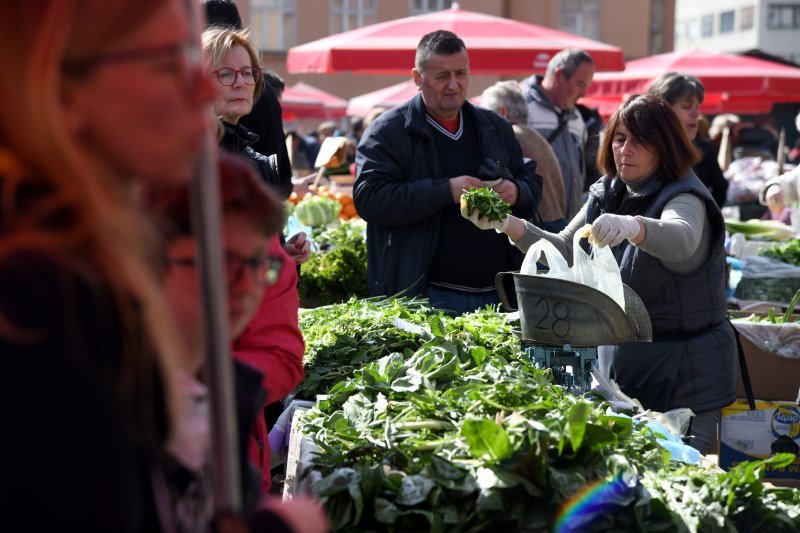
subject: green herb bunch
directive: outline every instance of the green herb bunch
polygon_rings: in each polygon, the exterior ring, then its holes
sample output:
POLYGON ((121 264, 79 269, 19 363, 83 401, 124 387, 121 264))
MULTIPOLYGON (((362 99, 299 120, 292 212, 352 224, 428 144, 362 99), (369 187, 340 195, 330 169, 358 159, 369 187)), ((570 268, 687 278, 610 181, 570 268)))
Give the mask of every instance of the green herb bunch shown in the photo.
MULTIPOLYGON (((793 322, 792 318, 796 307, 800 300, 800 290, 798 290, 790 301, 784 314, 783 315, 777 314, 776 316, 774 307, 770 307, 767 315, 764 317, 754 314, 742 319, 750 322, 776 324, 781 324, 793 322)), ((799 320, 794 320, 794 322, 800 322, 800 318, 799 320)))
POLYGON ((796 266, 800 266, 800 239, 793 239, 785 243, 759 251, 759 255, 763 256, 796 266))
POLYGON ((312 239, 321 250, 312 253, 311 258, 302 265, 298 290, 301 303, 306 307, 310 301, 322 305, 343 302, 354 296, 363 297, 368 296, 367 267, 367 257, 365 233, 365 226, 363 222, 342 221, 338 226, 312 231, 312 239))
POLYGON ((490 188, 484 187, 465 191, 461 197, 461 201, 466 203, 467 214, 470 215, 477 209, 481 216, 487 218, 491 221, 500 221, 504 219, 512 212, 509 204, 503 200, 497 192, 490 188))

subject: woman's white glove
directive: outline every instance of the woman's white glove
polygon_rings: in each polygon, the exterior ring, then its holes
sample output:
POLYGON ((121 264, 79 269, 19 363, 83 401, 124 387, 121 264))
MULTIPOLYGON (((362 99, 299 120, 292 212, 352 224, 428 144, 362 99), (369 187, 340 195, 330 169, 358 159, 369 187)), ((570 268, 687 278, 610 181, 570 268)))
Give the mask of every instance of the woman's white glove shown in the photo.
POLYGON ((461 215, 472 222, 477 228, 484 230, 494 229, 498 233, 503 233, 509 225, 509 217, 507 216, 499 221, 491 221, 486 217, 481 217, 478 209, 474 209, 472 215, 468 214, 466 203, 462 201, 460 209, 461 215))
POLYGON ((597 218, 592 225, 591 230, 591 235, 594 244, 601 247, 606 245, 617 246, 626 239, 632 240, 638 236, 641 230, 640 222, 634 217, 627 215, 618 215, 606 213, 597 218))

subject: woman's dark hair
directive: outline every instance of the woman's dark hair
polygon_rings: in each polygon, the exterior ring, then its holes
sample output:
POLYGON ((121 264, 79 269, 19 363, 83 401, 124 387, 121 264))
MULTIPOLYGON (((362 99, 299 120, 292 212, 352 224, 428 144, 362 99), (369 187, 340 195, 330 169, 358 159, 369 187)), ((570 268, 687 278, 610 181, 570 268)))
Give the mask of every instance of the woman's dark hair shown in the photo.
POLYGON ((701 154, 688 138, 685 129, 667 101, 659 97, 651 95, 633 95, 614 113, 607 123, 597 157, 597 166, 605 176, 616 176, 617 172, 612 147, 616 132, 620 124, 624 125, 631 136, 654 150, 659 160, 659 164, 666 179, 672 181, 680 179, 689 168, 697 164, 701 158, 701 154))
MULTIPOLYGON (((284 222, 283 213, 283 205, 274 191, 260 179, 250 162, 230 153, 220 151, 218 163, 220 203, 223 215, 234 213, 244 215, 265 237, 273 235, 280 231, 284 222)), ((188 185, 170 186, 149 186, 144 190, 143 203, 148 212, 152 213, 167 244, 175 239, 191 235, 192 231, 190 197, 188 185)))
POLYGON ((687 97, 696 96, 699 103, 703 103, 705 90, 703 85, 697 77, 691 75, 674 72, 669 72, 660 76, 653 81, 648 90, 648 94, 658 96, 664 99, 671 105, 687 97))

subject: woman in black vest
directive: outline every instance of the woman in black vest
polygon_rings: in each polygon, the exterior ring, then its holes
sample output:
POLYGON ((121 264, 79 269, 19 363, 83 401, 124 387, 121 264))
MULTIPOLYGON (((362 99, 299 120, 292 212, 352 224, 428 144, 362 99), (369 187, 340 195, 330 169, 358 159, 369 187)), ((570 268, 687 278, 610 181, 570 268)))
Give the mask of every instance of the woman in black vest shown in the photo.
POLYGON ((640 400, 644 407, 661 412, 686 406, 696 413, 691 425, 692 445, 704 454, 714 449, 721 408, 735 401, 738 376, 734 330, 726 318, 724 222, 717 204, 691 168, 701 157, 669 103, 659 97, 635 95, 628 99, 608 122, 598 156, 598 166, 605 175, 590 187, 588 202, 565 229, 555 235, 513 216, 496 223, 474 215, 470 218, 478 227, 503 231, 524 251, 542 237, 554 244, 569 262, 572 257, 573 235, 589 223, 595 246, 610 246, 620 267, 622 279, 643 300, 652 321, 653 342, 601 346, 598 350, 601 373, 617 382, 625 393, 640 400))

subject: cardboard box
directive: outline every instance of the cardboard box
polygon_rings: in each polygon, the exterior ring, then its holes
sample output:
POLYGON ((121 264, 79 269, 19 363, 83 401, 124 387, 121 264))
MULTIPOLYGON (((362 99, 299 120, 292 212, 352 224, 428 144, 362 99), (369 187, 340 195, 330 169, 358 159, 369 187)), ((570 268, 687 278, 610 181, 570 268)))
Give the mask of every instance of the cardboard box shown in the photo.
POLYGON ((719 466, 726 470, 744 461, 766 459, 779 452, 795 453, 796 458, 794 463, 783 469, 769 469, 765 472, 764 479, 779 485, 781 480, 800 480, 800 408, 793 402, 776 402, 756 401, 756 410, 751 411, 746 400, 740 399, 730 406, 723 408, 720 426, 720 441, 719 466))
MULTIPOLYGON (((742 345, 755 398, 772 401, 796 401, 800 388, 800 359, 792 359, 775 355, 759 348, 743 335, 739 335, 742 345)), ((740 373, 737 397, 742 398, 746 397, 744 390, 740 373)))

